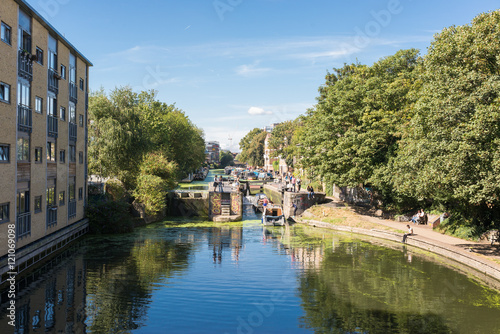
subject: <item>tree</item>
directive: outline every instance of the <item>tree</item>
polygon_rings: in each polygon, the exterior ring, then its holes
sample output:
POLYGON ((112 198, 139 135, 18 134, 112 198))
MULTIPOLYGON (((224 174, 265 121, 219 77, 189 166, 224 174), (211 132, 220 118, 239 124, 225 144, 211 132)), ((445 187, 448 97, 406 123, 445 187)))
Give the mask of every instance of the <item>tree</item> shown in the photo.
POLYGON ((415 115, 408 124, 396 156, 392 163, 390 179, 396 191, 403 195, 423 199, 430 199, 440 203, 460 214, 480 230, 488 228, 495 224, 500 226, 500 95, 500 41, 498 33, 500 29, 500 12, 496 11, 475 17, 471 25, 447 28, 435 36, 424 62, 423 82, 415 108, 415 115))
POLYGON ((296 130, 300 125, 300 120, 298 117, 296 120, 288 121, 283 122, 275 126, 271 133, 268 145, 272 152, 272 157, 280 157, 285 160, 286 164, 289 166, 293 166, 293 159, 296 152, 294 138, 294 134, 296 130))
POLYGON ((221 151, 221 156, 220 161, 222 169, 223 168, 227 166, 230 166, 234 165, 234 159, 232 154, 230 153, 232 152, 221 151))
POLYGON ((240 161, 245 162, 251 165, 256 166, 262 166, 264 163, 264 143, 267 133, 261 129, 257 128, 253 128, 246 136, 241 139, 239 144, 241 151, 239 158, 240 161))

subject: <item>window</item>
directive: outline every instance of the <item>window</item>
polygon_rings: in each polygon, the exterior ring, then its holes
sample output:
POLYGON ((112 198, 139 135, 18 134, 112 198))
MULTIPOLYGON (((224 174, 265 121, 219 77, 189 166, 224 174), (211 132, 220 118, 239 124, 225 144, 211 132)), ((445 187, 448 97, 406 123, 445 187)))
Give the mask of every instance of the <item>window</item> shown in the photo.
POLYGON ((76 124, 76 108, 74 104, 70 103, 69 106, 69 122, 75 124, 76 124))
POLYGON ((41 163, 42 161, 42 147, 35 147, 35 163, 41 163))
POLYGON ((43 65, 43 50, 38 47, 36 49, 36 61, 41 65, 43 65))
POLYGON ((54 71, 57 72, 57 40, 49 34, 48 49, 48 67, 54 71))
POLYGON ((71 54, 70 55, 69 68, 70 68, 69 72, 69 76, 70 82, 74 84, 76 87, 76 59, 75 55, 71 54))
POLYGON ((20 161, 29 162, 30 154, 30 147, 29 138, 21 137, 17 139, 17 160, 20 161))
POLYGON ((76 162, 76 147, 73 145, 69 145, 69 162, 74 163, 76 162))
POLYGON ((84 88, 84 80, 81 78, 80 77, 79 84, 80 90, 82 90, 83 92, 84 88))
POLYGON ((31 89, 30 85, 28 81, 23 80, 23 81, 18 82, 18 94, 17 99, 18 105, 24 106, 28 108, 32 107, 31 106, 30 102, 31 94, 31 89))
POLYGON ((55 117, 57 117, 57 100, 55 96, 49 95, 48 94, 47 100, 48 104, 47 105, 47 115, 55 117))
POLYGON ((9 221, 9 203, 2 203, 4 204, 0 204, 0 223, 4 223, 9 221))
POLYGON ((59 205, 61 206, 65 205, 65 192, 63 191, 62 190, 59 194, 59 205))
POLYGON ((83 115, 79 115, 79 126, 82 127, 83 127, 84 121, 84 117, 83 115))
POLYGON ((82 164, 83 164, 83 152, 80 151, 79 154, 79 163, 82 164))
POLYGON ((30 55, 32 50, 31 41, 31 29, 32 25, 30 16, 23 11, 19 10, 19 18, 18 41, 18 45, 19 49, 27 51, 30 55))
POLYGON ((0 101, 7 102, 5 103, 10 103, 10 85, 6 84, 7 83, 0 82, 0 101))
POLYGON ((17 214, 21 214, 30 212, 29 197, 29 191, 22 191, 17 194, 17 214))
POLYGON ((35 196, 34 201, 34 212, 37 213, 42 212, 42 196, 35 196))
POLYGON ((60 71, 61 73, 60 74, 62 79, 66 79, 66 68, 65 66, 61 64, 60 71))
POLYGON ((70 177, 69 180, 69 184, 68 191, 69 201, 74 201, 76 198, 76 191, 75 193, 76 188, 75 183, 76 185, 76 177, 70 177))
POLYGON ((42 114, 43 112, 43 99, 40 97, 36 96, 35 99, 35 112, 42 114))
POLYGON ((61 121, 65 121, 66 119, 66 111, 65 107, 60 107, 60 119, 61 121))
POLYGON ((0 163, 9 163, 10 161, 10 145, 6 144, 0 144, 0 163))
POLYGON ((48 188, 47 189, 47 206, 55 206, 55 187, 50 187, 48 188))
POLYGON ((47 142, 47 162, 56 162, 56 152, 55 143, 53 142, 47 142))
POLYGON ((65 150, 60 150, 60 160, 59 158, 60 163, 65 163, 65 150))
POLYGON ((79 200, 82 200, 83 198, 83 189, 81 186, 79 189, 79 200))
POLYGON ((1 22, 1 40, 6 43, 10 45, 11 45, 11 27, 6 24, 3 22, 1 22))

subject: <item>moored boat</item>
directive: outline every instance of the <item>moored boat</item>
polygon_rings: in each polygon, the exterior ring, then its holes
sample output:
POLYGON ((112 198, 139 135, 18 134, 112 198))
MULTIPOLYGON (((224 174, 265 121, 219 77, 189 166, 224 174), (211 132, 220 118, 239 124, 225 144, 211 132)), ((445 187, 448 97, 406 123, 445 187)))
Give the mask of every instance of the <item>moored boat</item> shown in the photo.
POLYGON ((273 204, 269 204, 264 207, 262 219, 262 223, 265 225, 270 226, 281 226, 285 225, 285 220, 282 208, 281 206, 273 204))

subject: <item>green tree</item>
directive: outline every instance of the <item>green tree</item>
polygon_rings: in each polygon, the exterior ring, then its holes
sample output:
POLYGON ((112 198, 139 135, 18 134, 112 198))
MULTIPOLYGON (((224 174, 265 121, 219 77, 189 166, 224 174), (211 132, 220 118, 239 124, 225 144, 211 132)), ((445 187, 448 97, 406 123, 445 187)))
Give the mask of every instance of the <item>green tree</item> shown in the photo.
POLYGON ((396 191, 405 196, 436 201, 460 214, 454 218, 462 216, 481 230, 500 224, 499 200, 500 196, 500 40, 500 11, 478 15, 470 25, 447 28, 435 36, 424 62, 423 82, 415 108, 415 115, 408 125, 391 168, 390 179, 396 191))
POLYGON ((268 145, 272 152, 272 157, 280 157, 285 160, 288 166, 293 166, 293 159, 296 152, 296 148, 294 139, 294 135, 296 130, 300 125, 300 118, 296 118, 298 119, 283 122, 274 127, 274 129, 272 130, 268 145))
POLYGON ((264 162, 263 158, 264 154, 264 143, 267 133, 261 129, 255 128, 241 139, 239 144, 241 151, 238 160, 249 164, 255 166, 262 166, 264 162))
POLYGON ((222 169, 223 168, 227 166, 230 166, 234 165, 234 159, 232 154, 230 153, 232 152, 221 151, 221 156, 220 161, 222 169))

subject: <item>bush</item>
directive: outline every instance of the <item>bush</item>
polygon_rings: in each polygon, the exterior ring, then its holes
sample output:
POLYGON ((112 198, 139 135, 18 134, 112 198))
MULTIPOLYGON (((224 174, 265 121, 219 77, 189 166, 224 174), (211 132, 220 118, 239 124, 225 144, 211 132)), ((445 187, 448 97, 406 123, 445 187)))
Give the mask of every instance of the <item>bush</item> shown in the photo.
POLYGON ((172 189, 176 187, 176 183, 177 175, 178 168, 176 163, 168 160, 162 153, 150 153, 145 155, 141 163, 140 170, 140 174, 138 182, 138 187, 140 187, 140 178, 145 175, 157 176, 165 181, 165 185, 168 189, 172 189))
POLYGON ((134 193, 136 200, 140 203, 144 205, 145 213, 150 216, 156 215, 166 209, 167 182, 158 176, 152 175, 141 175, 138 179, 138 185, 134 193))
POLYGON ((109 179, 105 184, 105 190, 106 194, 110 197, 111 200, 116 201, 120 201, 126 198, 127 192, 125 187, 121 181, 116 179, 109 179))
POLYGON ((129 212, 129 204, 122 201, 111 201, 99 199, 89 201, 89 204, 86 210, 86 214, 89 219, 90 227, 90 232, 94 234, 105 234, 126 233, 132 231, 134 226, 132 219, 129 212))

